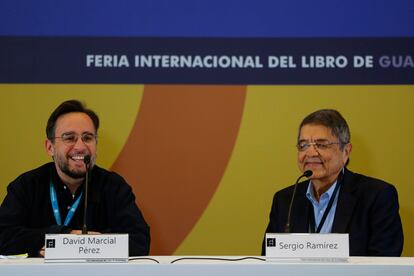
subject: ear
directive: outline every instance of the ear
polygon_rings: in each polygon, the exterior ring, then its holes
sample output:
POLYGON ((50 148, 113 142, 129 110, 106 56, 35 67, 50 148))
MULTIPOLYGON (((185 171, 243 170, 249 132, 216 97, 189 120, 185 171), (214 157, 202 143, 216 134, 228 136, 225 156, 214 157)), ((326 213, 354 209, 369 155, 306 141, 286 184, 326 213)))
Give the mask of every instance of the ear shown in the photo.
POLYGON ((46 139, 45 142, 45 148, 48 155, 52 157, 54 156, 54 147, 52 142, 48 139, 46 139))
POLYGON ((350 154, 352 150, 352 145, 353 144, 349 143, 345 145, 343 151, 343 164, 347 164, 346 163, 349 158, 350 154))

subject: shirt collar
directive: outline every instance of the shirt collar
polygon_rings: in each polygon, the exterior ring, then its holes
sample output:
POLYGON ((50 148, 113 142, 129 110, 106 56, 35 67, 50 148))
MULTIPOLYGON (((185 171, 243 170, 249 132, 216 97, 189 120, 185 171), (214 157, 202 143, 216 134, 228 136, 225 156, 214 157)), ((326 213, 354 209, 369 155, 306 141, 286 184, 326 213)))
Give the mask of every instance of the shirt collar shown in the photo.
MULTIPOLYGON (((314 194, 314 190, 313 188, 312 181, 309 181, 309 182, 306 193, 306 197, 313 203, 318 203, 318 202, 314 194)), ((322 194, 320 198, 327 198, 327 202, 330 199, 334 191, 337 184, 337 179, 326 192, 322 194)))
MULTIPOLYGON (((318 203, 315 196, 314 195, 314 190, 312 187, 312 181, 310 180, 308 185, 306 193, 306 197, 313 203, 318 203)), ((321 195, 321 199, 322 197, 328 197, 328 202, 331 197, 336 186, 338 181, 340 174, 333 184, 325 193, 321 195)), ((345 172, 345 168, 344 166, 341 170, 342 176, 345 172)))

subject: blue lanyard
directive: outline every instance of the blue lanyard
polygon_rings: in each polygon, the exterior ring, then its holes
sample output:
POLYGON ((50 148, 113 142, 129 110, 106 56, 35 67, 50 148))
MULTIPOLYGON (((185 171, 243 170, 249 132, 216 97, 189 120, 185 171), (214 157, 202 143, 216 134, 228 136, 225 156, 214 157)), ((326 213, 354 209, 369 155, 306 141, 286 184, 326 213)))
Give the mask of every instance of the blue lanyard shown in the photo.
MULTIPOLYGON (((55 218, 56 222, 58 225, 62 225, 60 213, 56 194, 52 180, 50 182, 50 197, 55 218)), ((83 190, 82 193, 78 196, 77 200, 73 203, 65 219, 64 226, 68 226, 68 225, 72 219, 75 212, 78 206, 83 194, 83 190)))
POLYGON ((336 196, 339 188, 341 184, 342 183, 338 181, 331 197, 325 210, 322 218, 318 226, 316 227, 315 219, 314 215, 313 206, 311 203, 311 211, 312 209, 310 216, 310 232, 313 233, 320 233, 321 230, 329 213, 331 209, 336 196))
POLYGON ((322 218, 318 226, 316 226, 313 206, 314 205, 310 204, 311 208, 310 221, 310 232, 313 233, 320 233, 321 230, 330 211, 334 202, 336 196, 339 189, 342 184, 343 176, 344 173, 342 169, 342 171, 337 178, 337 183, 332 195, 325 210, 322 218))

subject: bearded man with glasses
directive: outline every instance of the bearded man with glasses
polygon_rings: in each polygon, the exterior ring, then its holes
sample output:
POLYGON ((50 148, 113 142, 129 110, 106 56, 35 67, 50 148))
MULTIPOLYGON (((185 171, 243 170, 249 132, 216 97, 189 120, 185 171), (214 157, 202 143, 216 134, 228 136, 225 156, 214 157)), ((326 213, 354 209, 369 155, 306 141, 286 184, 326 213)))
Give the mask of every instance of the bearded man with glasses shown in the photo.
MULTIPOLYGON (((295 185, 283 189, 274 195, 266 233, 280 233, 285 232, 289 210, 291 206, 289 229, 290 233, 349 233, 350 256, 400 256, 403 248, 403 233, 399 210, 398 195, 394 186, 381 180, 351 172, 346 168, 352 148, 348 124, 338 111, 330 109, 322 109, 309 114, 302 122, 299 127, 297 143, 297 161, 300 172, 313 171, 309 180, 298 183, 294 197, 295 185)), ((261 249, 264 255, 264 242, 261 249)))
POLYGON ((129 256, 149 255, 150 237, 149 228, 141 212, 135 202, 135 197, 131 188, 121 176, 114 172, 110 172, 96 165, 97 141, 97 133, 99 126, 99 119, 95 112, 87 108, 80 102, 76 100, 69 100, 60 104, 50 116, 46 128, 46 136, 45 147, 48 154, 54 161, 21 175, 8 186, 7 194, 0 208, 0 255, 11 255, 27 253, 31 257, 44 255, 45 233, 63 233, 80 234, 83 226, 84 212, 84 190, 86 173, 88 169, 88 207, 86 219, 89 231, 84 231, 92 234, 107 233, 129 233, 129 256))

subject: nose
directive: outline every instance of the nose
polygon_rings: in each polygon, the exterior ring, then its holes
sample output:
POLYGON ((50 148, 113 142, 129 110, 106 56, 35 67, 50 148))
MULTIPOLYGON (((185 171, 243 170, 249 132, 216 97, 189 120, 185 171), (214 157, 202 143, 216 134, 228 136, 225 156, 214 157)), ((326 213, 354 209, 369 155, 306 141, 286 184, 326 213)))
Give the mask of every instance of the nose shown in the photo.
POLYGON ((82 139, 79 135, 73 147, 77 149, 80 148, 88 148, 86 144, 82 139))
POLYGON ((308 149, 305 151, 306 155, 311 156, 315 156, 319 155, 319 151, 317 149, 316 145, 313 143, 311 143, 308 149))

